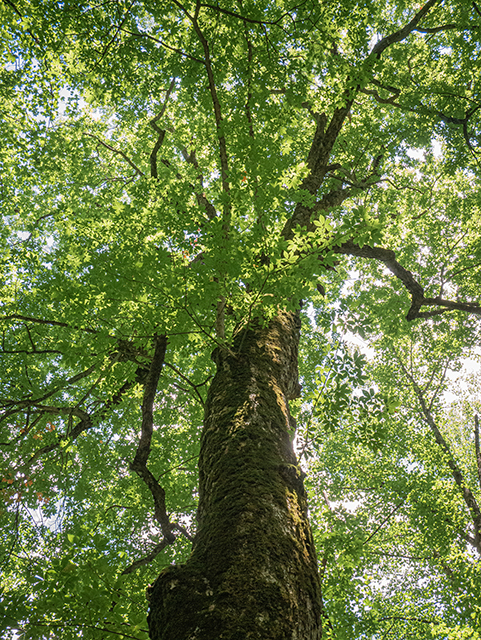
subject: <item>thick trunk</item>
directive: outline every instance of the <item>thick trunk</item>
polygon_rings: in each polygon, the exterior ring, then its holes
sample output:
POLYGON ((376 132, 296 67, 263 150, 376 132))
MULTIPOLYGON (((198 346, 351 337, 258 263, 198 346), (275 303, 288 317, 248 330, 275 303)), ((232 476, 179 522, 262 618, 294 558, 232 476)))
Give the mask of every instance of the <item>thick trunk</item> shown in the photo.
POLYGON ((217 371, 208 396, 199 464, 200 476, 200 497, 198 513, 198 529, 191 558, 183 566, 173 566, 162 572, 151 591, 149 625, 152 640, 274 640, 312 640, 321 638, 320 588, 314 547, 307 516, 306 497, 301 476, 291 444, 293 427, 287 400, 298 396, 297 355, 300 321, 295 313, 281 314, 266 326, 251 326, 238 334, 233 347, 234 355, 216 350, 217 371))

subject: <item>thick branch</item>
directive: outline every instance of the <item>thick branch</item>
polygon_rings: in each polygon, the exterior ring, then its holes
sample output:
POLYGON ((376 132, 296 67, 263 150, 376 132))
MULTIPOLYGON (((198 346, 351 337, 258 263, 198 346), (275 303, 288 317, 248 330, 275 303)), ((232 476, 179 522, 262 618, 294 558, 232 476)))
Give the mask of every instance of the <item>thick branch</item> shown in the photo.
POLYGON ((310 169, 310 174, 301 182, 301 188, 305 189, 312 194, 316 193, 321 184, 326 173, 332 149, 353 103, 354 94, 348 100, 346 92, 346 104, 342 107, 336 109, 326 129, 327 118, 323 113, 316 118, 317 123, 312 144, 308 156, 308 165, 310 169))
POLYGON ((145 466, 150 452, 151 440, 153 429, 153 407, 158 383, 163 366, 167 344, 167 339, 164 335, 155 338, 155 350, 153 358, 145 384, 142 406, 142 417, 141 436, 135 457, 132 464, 135 466, 145 466))
POLYGON ((167 344, 167 339, 164 335, 155 337, 155 350, 152 362, 145 382, 142 406, 142 419, 141 434, 136 454, 129 468, 136 473, 142 479, 149 489, 154 499, 154 517, 159 522, 163 534, 168 543, 172 543, 175 539, 170 521, 166 511, 165 492, 146 465, 150 452, 153 429, 153 409, 158 383, 164 362, 167 344))
POLYGON ((162 533, 169 544, 175 541, 175 537, 172 531, 172 525, 167 514, 165 498, 165 491, 159 484, 153 475, 147 467, 138 463, 134 460, 130 465, 130 469, 136 472, 138 476, 142 479, 150 491, 154 500, 154 517, 160 525, 162 533))
POLYGON ((439 297, 427 298, 424 295, 424 290, 414 277, 412 273, 406 269, 396 260, 394 251, 380 247, 371 247, 367 245, 361 247, 351 240, 349 240, 331 249, 335 253, 379 260, 384 263, 389 270, 402 282, 411 295, 411 306, 406 316, 408 321, 418 318, 425 318, 441 314, 449 310, 456 310, 465 311, 481 316, 481 306, 475 303, 466 303, 446 300, 439 297), (431 306, 444 307, 428 312, 420 312, 421 306, 431 306))
POLYGON ((435 5, 440 3, 440 0, 429 0, 422 7, 410 22, 401 29, 380 40, 373 48, 370 55, 379 58, 383 52, 390 46, 395 43, 400 42, 410 35, 411 32, 415 30, 418 24, 431 9, 435 5))
POLYGON ((352 241, 349 240, 333 248, 333 252, 342 254, 374 259, 383 262, 394 275, 401 280, 414 299, 424 299, 424 290, 414 278, 412 273, 400 265, 395 258, 395 252, 391 250, 378 247, 371 247, 367 245, 361 247, 352 241))
POLYGON ((475 315, 481 315, 481 306, 475 303, 467 303, 446 300, 438 296, 433 298, 424 298, 420 304, 424 306, 439 306, 444 307, 444 309, 430 312, 421 312, 415 317, 424 317, 426 318, 443 312, 449 310, 455 310, 466 311, 475 315))
MULTIPOLYGON (((332 150, 356 96, 361 87, 348 78, 347 86, 344 92, 344 105, 335 110, 327 127, 327 118, 325 114, 314 114, 316 119, 316 128, 308 156, 309 173, 301 183, 300 188, 307 190, 310 194, 315 194, 321 185, 329 168, 329 161, 332 150)), ((401 42, 412 32, 422 19, 439 0, 429 0, 424 6, 406 26, 381 40, 374 46, 364 64, 368 62, 370 58, 379 58, 388 47, 397 42, 401 42)), ((296 225, 307 226, 311 220, 312 210, 298 203, 292 216, 286 223, 281 235, 286 239, 291 239, 296 225)))

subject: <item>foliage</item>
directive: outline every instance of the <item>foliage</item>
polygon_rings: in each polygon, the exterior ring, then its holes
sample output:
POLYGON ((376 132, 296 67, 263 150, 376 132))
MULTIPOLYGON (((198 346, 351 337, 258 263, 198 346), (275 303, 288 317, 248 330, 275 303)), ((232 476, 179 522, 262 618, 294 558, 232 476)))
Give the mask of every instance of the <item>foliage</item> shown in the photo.
POLYGON ((475 2, 430 0, 422 7, 412 1, 344 0, 339 3, 270 1, 71 3, 6 0, 0 7, 2 130, 0 320, 2 328, 0 407, 1 569, 0 633, 2 638, 147 638, 145 589, 164 566, 186 559, 195 530, 196 470, 203 407, 214 368, 210 355, 215 346, 229 348, 233 334, 256 317, 266 321, 282 308, 304 307, 300 365, 304 394, 294 407, 298 425, 296 443, 305 468, 330 634, 336 638, 478 638, 481 621, 479 546, 470 511, 428 419, 438 427, 477 505, 480 499, 473 430, 479 392, 474 379, 472 395, 447 401, 450 376, 477 347, 481 256, 478 148, 480 143, 479 42, 481 11, 475 2), (133 474, 149 372, 159 336, 167 336, 167 350, 155 402, 155 426, 147 468, 165 491, 167 516, 175 526, 175 541, 166 539, 148 485, 133 474), (352 333, 369 345, 368 357, 347 344, 352 333))

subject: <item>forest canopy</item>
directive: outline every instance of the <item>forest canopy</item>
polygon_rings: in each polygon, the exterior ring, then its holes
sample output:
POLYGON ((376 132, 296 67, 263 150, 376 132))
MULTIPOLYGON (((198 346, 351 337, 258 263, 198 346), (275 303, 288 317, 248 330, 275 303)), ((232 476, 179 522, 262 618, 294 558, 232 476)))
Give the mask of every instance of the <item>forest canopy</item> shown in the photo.
POLYGON ((480 74, 481 5, 463 0, 339 0, 187 0, 109 0, 99 3, 7 0, 0 3, 0 261, 0 637, 5 640, 53 638, 187 640, 225 638, 481 640, 481 450, 479 432, 479 320, 481 315, 480 74), (182 609, 164 594, 183 584, 182 609))

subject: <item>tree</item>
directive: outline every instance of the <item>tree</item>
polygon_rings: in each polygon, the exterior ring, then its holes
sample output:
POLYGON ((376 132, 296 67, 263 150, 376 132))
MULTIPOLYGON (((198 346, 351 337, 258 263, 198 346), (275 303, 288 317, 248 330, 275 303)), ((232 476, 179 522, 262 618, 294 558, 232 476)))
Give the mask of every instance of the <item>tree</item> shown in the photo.
POLYGON ((457 362, 476 344, 480 264, 478 175, 480 7, 474 2, 428 0, 422 7, 412 2, 227 2, 112 2, 91 4, 5 1, 2 7, 2 198, 3 202, 1 447, 4 532, 3 629, 19 628, 26 637, 146 637, 144 588, 164 568, 148 591, 151 639, 293 638, 387 637, 409 623, 419 637, 443 637, 446 632, 475 633, 480 604, 465 606, 469 587, 478 584, 479 524, 475 487, 467 503, 465 478, 450 453, 449 439, 432 443, 426 457, 409 412, 414 398, 432 431, 438 429, 434 409, 446 379, 435 365, 446 351, 457 362), (429 483, 402 462, 407 441, 423 460, 415 463, 449 483, 453 507, 434 506, 434 521, 451 523, 441 545, 425 563, 428 583, 443 567, 463 608, 426 595, 414 573, 405 572, 411 600, 396 602, 385 616, 379 595, 366 616, 353 604, 364 597, 354 574, 389 576, 394 568, 362 560, 359 551, 380 553, 376 533, 386 525, 393 536, 411 535, 424 550, 418 514, 429 512, 429 483), (358 474, 357 487, 369 478, 385 505, 378 512, 364 489, 356 521, 334 513, 345 508, 346 437, 352 459, 368 461, 371 471, 358 474), (309 457, 311 492, 326 472, 332 477, 326 515, 312 495, 312 535, 303 472, 294 454, 297 414, 299 450, 309 457), (369 338, 383 356, 376 367, 340 344, 347 329, 369 338), (436 346, 431 369, 413 359, 427 347, 436 346), (466 568, 464 583, 449 578, 461 565, 466 568), (334 567, 329 562, 336 544, 344 545, 334 567), (432 608, 426 619, 416 611, 428 602, 432 608))

